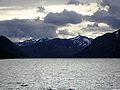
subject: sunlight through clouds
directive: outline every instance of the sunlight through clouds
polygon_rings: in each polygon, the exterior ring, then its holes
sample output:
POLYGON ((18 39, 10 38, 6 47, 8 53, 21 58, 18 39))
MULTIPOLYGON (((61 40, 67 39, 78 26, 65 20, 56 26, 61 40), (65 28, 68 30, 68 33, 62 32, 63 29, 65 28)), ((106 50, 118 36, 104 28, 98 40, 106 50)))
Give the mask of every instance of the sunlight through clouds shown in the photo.
MULTIPOLYGON (((60 38, 69 38, 74 37, 80 34, 81 35, 86 36, 91 38, 95 38, 106 33, 107 32, 111 32, 115 30, 114 26, 115 27, 116 27, 120 24, 113 23, 116 22, 120 22, 117 18, 113 16, 109 13, 109 7, 105 2, 106 0, 102 3, 101 2, 97 3, 99 1, 97 0, 79 0, 81 1, 77 0, 75 2, 72 0, 57 0, 59 1, 53 0, 49 1, 47 0, 41 1, 35 0, 35 2, 34 2, 31 0, 30 1, 28 4, 22 3, 25 1, 21 1, 17 2, 16 0, 12 0, 16 2, 12 3, 10 3, 3 1, 0 3, 6 3, 6 5, 5 4, 1 5, 0 10, 0 20, 2 21, 7 20, 18 19, 28 19, 33 20, 36 25, 33 25, 34 27, 36 30, 40 30, 38 28, 36 29, 35 27, 37 27, 41 26, 42 24, 38 22, 41 21, 47 25, 49 24, 55 26, 56 28, 54 31, 55 38, 57 36, 60 38), (113 17, 112 18, 112 20, 109 18, 113 17), (105 6, 103 5, 101 4, 105 4, 105 6), (7 4, 9 6, 6 6, 7 4), (18 4, 19 2, 19 6, 18 4), (33 6, 32 4, 33 2, 33 6), (77 2, 77 6, 76 4, 77 2), (112 22, 110 21, 114 21, 112 22)), ((113 7, 110 3, 110 10, 115 7, 113 7)), ((29 28, 27 25, 24 27, 29 28)), ((46 37, 45 35, 42 36, 46 37)), ((43 29, 44 30, 45 26, 43 29)), ((117 13, 116 15, 118 15, 117 13)))
POLYGON ((39 17, 44 18, 47 14, 48 13, 51 12, 55 13, 56 12, 61 12, 65 9, 69 11, 71 11, 71 10, 76 12, 80 14, 87 15, 94 15, 92 14, 98 10, 98 7, 96 3, 91 3, 89 6, 85 5, 81 5, 81 4, 77 6, 73 5, 51 5, 45 6, 46 12, 48 12, 46 14, 44 13, 36 13, 36 9, 37 11, 36 7, 23 8, 17 7, 0 7, 0 18, 1 16, 0 20, 8 19, 12 19, 16 18, 21 19, 26 19, 24 18, 28 19, 32 19, 37 17, 35 16, 41 16, 39 17))
POLYGON ((60 27, 58 28, 57 32, 61 31, 62 30, 66 30, 71 33, 68 34, 70 35, 65 35, 59 34, 58 37, 61 38, 72 38, 76 36, 81 35, 86 36, 90 38, 95 38, 104 34, 107 32, 113 32, 113 29, 109 27, 110 26, 104 23, 98 23, 98 26, 93 25, 95 24, 95 22, 83 21, 82 23, 76 24, 70 24, 66 26, 60 27), (72 36, 71 34, 72 32, 72 36), (63 36, 65 37, 62 37, 63 36))

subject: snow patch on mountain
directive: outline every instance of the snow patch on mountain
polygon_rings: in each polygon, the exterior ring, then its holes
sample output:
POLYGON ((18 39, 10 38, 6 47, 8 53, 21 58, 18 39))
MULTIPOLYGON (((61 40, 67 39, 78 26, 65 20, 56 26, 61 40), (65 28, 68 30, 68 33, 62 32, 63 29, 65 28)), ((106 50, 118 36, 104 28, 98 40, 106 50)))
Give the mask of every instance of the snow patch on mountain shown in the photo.
MULTIPOLYGON (((76 46, 78 46, 78 47, 82 47, 82 46, 84 47, 87 46, 91 44, 92 39, 90 39, 84 36, 81 36, 81 35, 78 36, 70 39, 68 39, 68 40, 71 40, 73 42, 73 44, 75 44, 76 46)), ((30 39, 30 40, 27 40, 23 42, 18 42, 18 43, 16 43, 18 46, 28 46, 28 45, 32 45, 37 43, 43 43, 43 42, 47 42, 47 41, 54 40, 54 39, 42 38, 42 39, 30 39)), ((67 40, 67 39, 66 39, 67 40)))
POLYGON ((80 47, 83 43, 84 47, 86 45, 90 45, 92 40, 93 39, 88 38, 84 36, 79 35, 79 36, 76 37, 71 39, 75 44, 79 44, 80 47))

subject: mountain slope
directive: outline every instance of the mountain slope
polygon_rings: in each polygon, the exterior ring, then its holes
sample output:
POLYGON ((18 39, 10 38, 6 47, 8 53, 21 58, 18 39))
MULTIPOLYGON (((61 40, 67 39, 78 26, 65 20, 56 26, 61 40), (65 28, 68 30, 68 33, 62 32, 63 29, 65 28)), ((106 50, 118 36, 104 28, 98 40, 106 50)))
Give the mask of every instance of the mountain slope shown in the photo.
POLYGON ((119 57, 120 59, 120 30, 117 31, 112 33, 108 33, 102 36, 98 37, 94 40, 93 41, 91 44, 82 51, 81 51, 74 56, 78 58, 80 57, 87 58, 117 58, 119 57))
POLYGON ((0 36, 0 59, 7 58, 68 58, 73 57, 76 52, 77 54, 77 52, 82 50, 86 47, 91 43, 92 39, 90 39, 84 36, 78 36, 74 38, 68 39, 58 39, 60 38, 52 39, 46 39, 32 40, 28 40, 24 42, 18 43, 16 43, 16 44, 12 42, 7 38, 4 36, 0 36))
POLYGON ((59 38, 47 40, 37 40, 36 43, 34 39, 32 44, 30 39, 30 44, 28 43, 25 42, 27 41, 20 43, 18 43, 19 46, 24 52, 25 53, 31 58, 66 58, 73 57, 76 52, 77 54, 77 52, 82 50, 87 46, 90 44, 92 39, 86 38, 88 37, 81 36, 77 36, 77 37, 70 39, 59 39, 59 38))
POLYGON ((1 60, 3 58, 19 58, 25 56, 23 54, 18 47, 18 46, 13 43, 8 39, 4 36, 0 36, 0 56, 1 60))

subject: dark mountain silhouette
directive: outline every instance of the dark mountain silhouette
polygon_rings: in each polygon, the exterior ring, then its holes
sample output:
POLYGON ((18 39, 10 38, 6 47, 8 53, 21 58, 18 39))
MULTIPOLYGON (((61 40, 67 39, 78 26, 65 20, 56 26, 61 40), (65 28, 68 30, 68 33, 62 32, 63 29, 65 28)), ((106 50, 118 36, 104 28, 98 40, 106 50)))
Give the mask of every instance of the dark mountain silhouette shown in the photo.
POLYGON ((32 40, 28 40, 24 42, 18 43, 17 44, 17 45, 9 40, 9 39, 4 36, 0 36, 0 56, 1 60, 3 58, 70 58, 76 56, 74 57, 81 58, 120 58, 120 30, 117 31, 112 33, 108 33, 104 35, 100 36, 93 40, 83 36, 78 36, 74 38, 70 39, 58 39, 60 38, 52 39, 46 39, 32 40), (92 40, 92 44, 91 42, 92 40))
POLYGON ((12 43, 9 39, 4 36, 0 36, 0 58, 19 58, 24 57, 23 53, 22 53, 16 44, 12 43))
POLYGON ((30 57, 28 58, 68 58, 73 57, 76 52, 77 54, 77 52, 82 50, 87 46, 90 44, 92 39, 86 38, 88 37, 81 36, 77 36, 77 37, 70 39, 60 39, 58 38, 49 40, 47 39, 41 40, 41 39, 36 41, 34 40, 30 40, 26 42, 27 41, 20 43, 16 43, 18 44, 20 49, 30 57))
POLYGON ((108 33, 102 36, 98 37, 95 39, 94 39, 92 43, 82 51, 81 51, 75 55, 75 57, 80 58, 120 58, 120 30, 117 31, 112 33, 108 33))

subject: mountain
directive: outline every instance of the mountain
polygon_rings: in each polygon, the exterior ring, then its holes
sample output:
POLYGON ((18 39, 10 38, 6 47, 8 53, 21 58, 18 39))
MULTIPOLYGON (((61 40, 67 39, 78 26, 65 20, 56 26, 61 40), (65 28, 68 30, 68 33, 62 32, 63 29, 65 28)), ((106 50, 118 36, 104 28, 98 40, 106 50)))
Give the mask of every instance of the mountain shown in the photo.
POLYGON ((4 36, 0 36, 0 58, 69 58, 73 57, 78 58, 120 58, 120 30, 117 31, 112 33, 108 33, 104 35, 100 36, 93 40, 84 36, 80 36, 80 35, 74 38, 68 39, 59 39, 61 38, 51 39, 33 39, 22 42, 14 43, 9 40, 9 39, 4 36))
POLYGON ((77 52, 82 50, 90 44, 91 44, 92 39, 90 39, 84 36, 80 36, 80 35, 74 38, 68 39, 58 39, 60 38, 52 39, 46 39, 32 40, 34 39, 26 41, 19 43, 17 43, 17 44, 21 50, 29 56, 29 58, 68 58, 73 57, 76 52, 77 54, 77 52))
POLYGON ((75 43, 79 46, 84 45, 82 46, 90 45, 92 40, 92 39, 85 36, 82 36, 80 35, 76 37, 69 39, 73 41, 73 43, 75 43))
POLYGON ((24 56, 22 52, 16 44, 12 43, 9 39, 4 36, 0 36, 0 59, 7 58, 19 58, 24 57, 24 56))
POLYGON ((16 45, 21 46, 25 46, 32 45, 36 43, 44 42, 50 40, 47 38, 44 38, 40 39, 32 39, 21 42, 16 42, 16 45))
POLYGON ((80 58, 80 57, 83 58, 120 58, 120 30, 117 31, 112 33, 108 33, 102 36, 98 37, 92 41, 92 43, 87 47, 83 50, 76 54, 75 57, 80 58))

